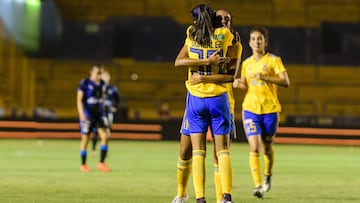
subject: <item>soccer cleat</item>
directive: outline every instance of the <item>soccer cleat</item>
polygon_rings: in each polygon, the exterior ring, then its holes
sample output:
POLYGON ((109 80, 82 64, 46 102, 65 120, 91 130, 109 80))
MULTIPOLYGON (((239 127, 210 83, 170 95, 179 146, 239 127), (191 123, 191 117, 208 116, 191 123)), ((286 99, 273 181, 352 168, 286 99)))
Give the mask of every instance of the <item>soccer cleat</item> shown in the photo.
POLYGON ((262 186, 256 186, 254 190, 253 191, 253 196, 257 197, 258 198, 262 198, 263 196, 263 191, 262 186))
POLYGON ((263 183, 263 190, 264 192, 268 192, 271 188, 272 184, 271 175, 267 176, 265 176, 265 179, 263 183))
POLYGON ((85 173, 90 172, 90 168, 85 164, 83 164, 82 166, 81 164, 80 171, 83 172, 87 172, 85 173))
POLYGON ((103 162, 99 162, 97 165, 97 169, 100 171, 106 172, 110 172, 112 170, 103 162))
POLYGON ((171 203, 186 203, 188 200, 188 195, 187 193, 185 197, 183 197, 177 196, 173 199, 171 203))
POLYGON ((224 194, 222 199, 220 203, 232 203, 231 196, 230 194, 224 194))
POLYGON ((205 197, 201 197, 203 198, 196 199, 196 203, 206 203, 205 197))

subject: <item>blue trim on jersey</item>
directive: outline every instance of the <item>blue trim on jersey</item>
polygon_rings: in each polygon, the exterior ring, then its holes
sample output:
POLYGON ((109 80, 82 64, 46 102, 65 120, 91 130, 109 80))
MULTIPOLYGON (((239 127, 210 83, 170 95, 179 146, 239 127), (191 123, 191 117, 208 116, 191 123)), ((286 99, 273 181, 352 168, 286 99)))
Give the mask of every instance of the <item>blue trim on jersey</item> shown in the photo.
POLYGON ((188 93, 186 108, 186 116, 188 120, 189 130, 190 134, 197 133, 206 133, 209 127, 211 128, 214 135, 226 135, 230 133, 230 127, 231 123, 230 114, 230 108, 227 93, 218 96, 212 97, 200 98, 192 95, 188 93))
POLYGON ((261 135, 263 141, 266 142, 272 142, 277 130, 278 122, 278 113, 262 114, 255 114, 251 112, 247 111, 243 111, 243 122, 245 133, 247 137, 259 135, 261 135))

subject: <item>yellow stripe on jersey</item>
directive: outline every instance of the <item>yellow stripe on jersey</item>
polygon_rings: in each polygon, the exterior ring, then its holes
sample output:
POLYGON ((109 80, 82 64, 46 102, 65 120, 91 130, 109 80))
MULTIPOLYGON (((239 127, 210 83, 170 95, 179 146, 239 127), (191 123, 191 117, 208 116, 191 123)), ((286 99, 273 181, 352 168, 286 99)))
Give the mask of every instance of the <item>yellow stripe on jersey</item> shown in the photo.
POLYGON ((280 57, 267 53, 259 61, 255 61, 252 56, 248 58, 243 62, 242 66, 241 75, 245 77, 248 89, 243 102, 243 110, 249 111, 256 114, 264 114, 277 112, 281 112, 281 106, 278 100, 277 93, 277 85, 260 80, 255 79, 254 76, 257 73, 261 73, 270 77, 277 77, 278 74, 286 71, 284 66, 280 57))
MULTIPOLYGON (((228 47, 232 45, 232 41, 234 37, 230 30, 227 28, 223 27, 221 28, 216 28, 214 31, 214 36, 211 40, 211 44, 210 47, 202 47, 194 41, 190 39, 189 34, 189 27, 187 30, 187 37, 185 43, 188 49, 189 57, 193 59, 201 59, 208 58, 212 54, 219 49, 221 50, 220 52, 221 56, 226 56, 228 49, 228 47)), ((198 72, 203 75, 208 75, 215 74, 219 73, 219 66, 207 66, 189 67, 188 76, 188 80, 185 82, 187 90, 193 95, 201 98, 217 96, 222 94, 227 91, 226 85, 224 84, 207 83, 191 84, 189 80, 191 76, 192 72, 198 72)))

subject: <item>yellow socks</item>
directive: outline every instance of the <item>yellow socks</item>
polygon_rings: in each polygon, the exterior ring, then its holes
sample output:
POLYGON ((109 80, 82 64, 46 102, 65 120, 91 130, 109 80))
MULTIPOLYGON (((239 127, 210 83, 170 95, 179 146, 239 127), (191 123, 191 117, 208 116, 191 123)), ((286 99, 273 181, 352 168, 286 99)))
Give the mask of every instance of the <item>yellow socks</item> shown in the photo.
POLYGON ((270 176, 272 175, 272 171, 274 160, 274 152, 272 146, 271 148, 268 152, 268 154, 265 153, 264 156, 264 175, 266 176, 270 176))
POLYGON ((205 150, 193 150, 193 160, 192 164, 193 176, 193 181, 195 192, 196 199, 200 198, 205 197, 205 158, 206 154, 205 150))
POLYGON ((219 171, 218 164, 214 164, 214 179, 216 195, 216 199, 217 201, 215 202, 219 203, 221 201, 223 193, 222 191, 222 187, 220 177, 219 171))
POLYGON ((261 179, 260 166, 260 160, 259 153, 255 152, 250 152, 249 157, 250 155, 249 160, 251 172, 254 184, 256 186, 262 185, 261 179))
POLYGON ((232 168, 229 150, 227 149, 223 150, 221 150, 217 152, 218 161, 219 171, 220 178, 222 187, 222 193, 225 194, 231 194, 232 192, 232 168))
POLYGON ((192 164, 192 159, 188 160, 183 160, 179 158, 177 164, 177 179, 178 187, 177 196, 181 197, 185 197, 186 196, 188 180, 191 172, 192 164))

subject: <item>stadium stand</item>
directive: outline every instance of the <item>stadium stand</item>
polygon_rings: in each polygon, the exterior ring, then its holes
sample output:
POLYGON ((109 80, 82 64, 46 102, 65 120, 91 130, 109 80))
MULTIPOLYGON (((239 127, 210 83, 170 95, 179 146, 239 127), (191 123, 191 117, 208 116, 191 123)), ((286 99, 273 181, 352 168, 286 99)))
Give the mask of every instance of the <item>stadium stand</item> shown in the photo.
MULTIPOLYGON (((280 89, 279 97, 283 107, 282 122, 286 122, 286 117, 290 115, 353 116, 359 115, 360 109, 356 103, 360 98, 357 93, 360 89, 357 77, 360 70, 359 65, 352 66, 338 65, 323 65, 326 61, 319 61, 319 65, 309 65, 315 55, 321 52, 321 25, 324 21, 335 22, 356 23, 360 22, 360 0, 300 0, 292 1, 290 5, 287 0, 246 0, 240 1, 224 0, 211 2, 211 6, 217 8, 226 7, 233 13, 235 26, 244 36, 248 31, 249 25, 265 25, 270 27, 273 34, 271 48, 275 48, 288 61, 284 61, 287 67, 292 84, 289 89, 280 89), (315 45, 311 48, 310 57, 305 54, 308 50, 302 46, 288 52, 289 44, 306 42, 309 32, 314 36, 308 43, 315 45)), ((75 60, 32 58, 24 56, 21 51, 5 32, 5 28, 0 23, 0 79, 4 82, 0 87, 0 105, 5 107, 8 111, 13 108, 24 109, 29 115, 36 106, 42 106, 56 110, 58 118, 73 118, 77 116, 75 101, 76 89, 80 79, 88 76, 88 69, 94 60, 75 60)), ((129 118, 135 118, 135 114, 139 112, 142 119, 159 119, 158 110, 161 101, 166 101, 170 104, 171 117, 181 118, 184 110, 186 94, 184 83, 186 76, 186 70, 174 68, 173 61, 138 61, 133 57, 125 58, 116 57, 106 61, 105 65, 112 75, 112 83, 118 87, 120 92, 124 97, 129 110, 129 118)), ((197 2, 190 0, 179 1, 151 0, 114 1, 88 0, 75 1, 70 0, 54 0, 65 21, 73 21, 106 23, 112 16, 128 16, 153 17, 170 16, 184 28, 191 20, 188 12, 197 2)), ((236 89, 234 93, 237 99, 236 112, 241 110, 241 102, 244 92, 236 89)), ((160 26, 154 23, 161 18, 152 18, 153 25, 160 26)), ((246 37, 243 37, 244 50, 246 48, 246 37)), ((358 46, 354 46, 351 50, 346 53, 355 51, 358 46)), ((349 44, 357 39, 355 34, 349 44)), ((348 38, 350 31, 342 35, 348 38)), ((235 117, 240 118, 240 112, 235 117)), ((139 43, 135 46, 144 46, 139 43)), ((125 19, 119 18, 119 22, 125 19)), ((244 55, 249 52, 245 50, 244 55)))
MULTIPOLYGON (((358 22, 360 19, 360 2, 356 0, 295 0, 290 3, 286 0, 244 0, 240 1, 228 0, 210 1, 210 5, 214 8, 221 8, 226 7, 233 13, 235 25, 259 25, 282 26, 318 26, 322 21, 341 22, 358 22)), ((171 16, 177 21, 182 24, 187 24, 191 19, 188 12, 192 7, 199 3, 209 3, 209 1, 195 1, 191 0, 175 1, 169 3, 165 0, 136 0, 120 2, 114 1, 89 0, 85 1, 59 0, 54 0, 66 19, 86 21, 104 21, 110 16, 171 16)))

